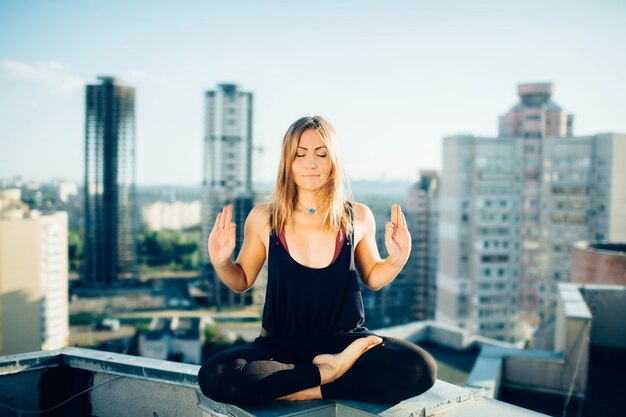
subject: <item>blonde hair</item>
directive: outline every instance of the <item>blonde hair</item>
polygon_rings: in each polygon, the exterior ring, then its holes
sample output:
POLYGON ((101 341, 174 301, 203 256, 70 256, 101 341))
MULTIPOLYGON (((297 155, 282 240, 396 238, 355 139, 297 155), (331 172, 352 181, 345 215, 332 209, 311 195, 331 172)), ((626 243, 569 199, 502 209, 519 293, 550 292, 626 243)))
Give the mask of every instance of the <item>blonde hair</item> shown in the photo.
POLYGON ((303 117, 295 121, 288 129, 283 139, 282 149, 275 190, 269 206, 269 228, 279 234, 284 232, 293 215, 298 199, 297 190, 291 167, 296 156, 298 144, 301 136, 306 130, 315 130, 320 133, 323 142, 327 149, 331 163, 331 167, 327 182, 324 186, 326 197, 323 201, 322 206, 317 208, 317 212, 321 214, 324 226, 333 231, 348 234, 352 232, 352 223, 351 218, 353 214, 352 206, 348 203, 348 194, 343 183, 341 162, 335 142, 333 128, 328 121, 319 116, 303 117))

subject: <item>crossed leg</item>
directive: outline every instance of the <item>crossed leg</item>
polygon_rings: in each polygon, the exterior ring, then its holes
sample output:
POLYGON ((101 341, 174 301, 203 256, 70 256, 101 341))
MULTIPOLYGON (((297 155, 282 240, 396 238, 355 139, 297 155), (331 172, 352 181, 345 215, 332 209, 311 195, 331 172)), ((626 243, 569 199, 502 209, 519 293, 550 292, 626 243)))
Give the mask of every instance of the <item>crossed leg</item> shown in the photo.
POLYGON ((367 336, 369 337, 359 338, 354 341, 343 350, 336 354, 322 354, 318 355, 313 359, 312 363, 316 365, 320 372, 320 386, 313 387, 278 398, 285 400, 309 400, 322 398, 321 385, 328 384, 342 377, 364 353, 382 342, 382 339, 376 336, 367 336))
POLYGON ((423 349, 411 343, 397 339, 385 337, 383 343, 364 353, 342 377, 332 383, 321 386, 322 398, 327 399, 395 403, 421 394, 431 388, 436 381, 437 367, 435 360, 423 349))
POLYGON ((342 376, 334 381, 317 387, 311 388, 280 398, 287 400, 336 399, 394 403, 419 395, 432 387, 436 380, 436 363, 430 354, 416 345, 395 338, 385 338, 384 342, 373 349, 364 352, 342 376))
POLYGON ((385 339, 384 343, 379 345, 380 339, 374 336, 357 339, 337 354, 323 354, 314 357, 312 362, 304 362, 288 349, 252 344, 227 350, 212 357, 201 367, 198 378, 200 386, 204 394, 217 401, 243 405, 260 403, 274 399, 300 400, 325 398, 383 402, 393 402, 419 394, 432 386, 435 376, 434 360, 426 352, 409 343, 393 339, 385 339))

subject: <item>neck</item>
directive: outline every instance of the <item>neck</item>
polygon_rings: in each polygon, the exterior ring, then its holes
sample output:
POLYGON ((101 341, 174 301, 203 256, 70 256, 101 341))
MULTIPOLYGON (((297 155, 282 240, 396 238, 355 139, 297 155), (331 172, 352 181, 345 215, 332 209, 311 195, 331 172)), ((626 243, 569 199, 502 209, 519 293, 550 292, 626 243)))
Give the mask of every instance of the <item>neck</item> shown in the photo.
POLYGON ((308 209, 312 208, 317 210, 321 205, 323 201, 323 197, 317 192, 307 191, 300 191, 299 189, 298 196, 298 202, 308 209))

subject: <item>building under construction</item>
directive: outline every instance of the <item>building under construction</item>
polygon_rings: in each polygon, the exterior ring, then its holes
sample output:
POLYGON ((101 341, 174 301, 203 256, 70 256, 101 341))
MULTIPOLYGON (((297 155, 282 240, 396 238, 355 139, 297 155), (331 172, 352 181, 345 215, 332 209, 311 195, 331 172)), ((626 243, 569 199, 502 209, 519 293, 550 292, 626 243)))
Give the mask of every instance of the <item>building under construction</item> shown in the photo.
POLYGON ((136 150, 135 127, 135 89, 121 84, 119 80, 112 77, 99 77, 100 84, 88 85, 86 91, 84 204, 84 264, 81 277, 84 285, 91 286, 109 286, 123 279, 137 278, 136 236, 138 224, 138 212, 136 204, 135 179, 135 160, 136 150))

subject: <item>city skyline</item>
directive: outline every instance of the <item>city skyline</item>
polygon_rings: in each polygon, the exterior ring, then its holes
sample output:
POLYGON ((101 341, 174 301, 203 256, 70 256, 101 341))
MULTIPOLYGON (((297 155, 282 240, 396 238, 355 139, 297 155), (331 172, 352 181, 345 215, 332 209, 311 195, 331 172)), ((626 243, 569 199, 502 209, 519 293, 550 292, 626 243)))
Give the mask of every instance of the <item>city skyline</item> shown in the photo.
POLYGON ((498 127, 493 117, 509 111, 503 104, 513 102, 517 84, 538 81, 555 83, 555 100, 566 104, 576 118, 575 136, 603 132, 626 132, 622 100, 626 92, 626 81, 620 73, 626 57, 618 52, 626 37, 626 30, 620 22, 626 15, 626 5, 609 1, 580 4, 527 2, 518 5, 487 2, 469 5, 457 1, 443 5, 418 2, 320 4, 315 8, 299 4, 245 2, 227 5, 187 2, 183 6, 162 4, 146 13, 148 3, 87 3, 57 2, 43 3, 9 1, 0 6, 0 90, 0 110, 5 117, 0 128, 0 178, 16 176, 40 181, 55 178, 79 181, 84 168, 82 158, 84 87, 102 75, 118 76, 137 90, 137 184, 200 185, 202 178, 203 92, 218 83, 231 82, 255 94, 255 126, 252 140, 265 151, 254 155, 253 177, 267 181, 275 179, 281 139, 289 124, 302 115, 321 114, 335 125, 347 173, 351 179, 378 179, 417 180, 418 169, 441 168, 442 137, 455 134, 494 136, 498 127))

